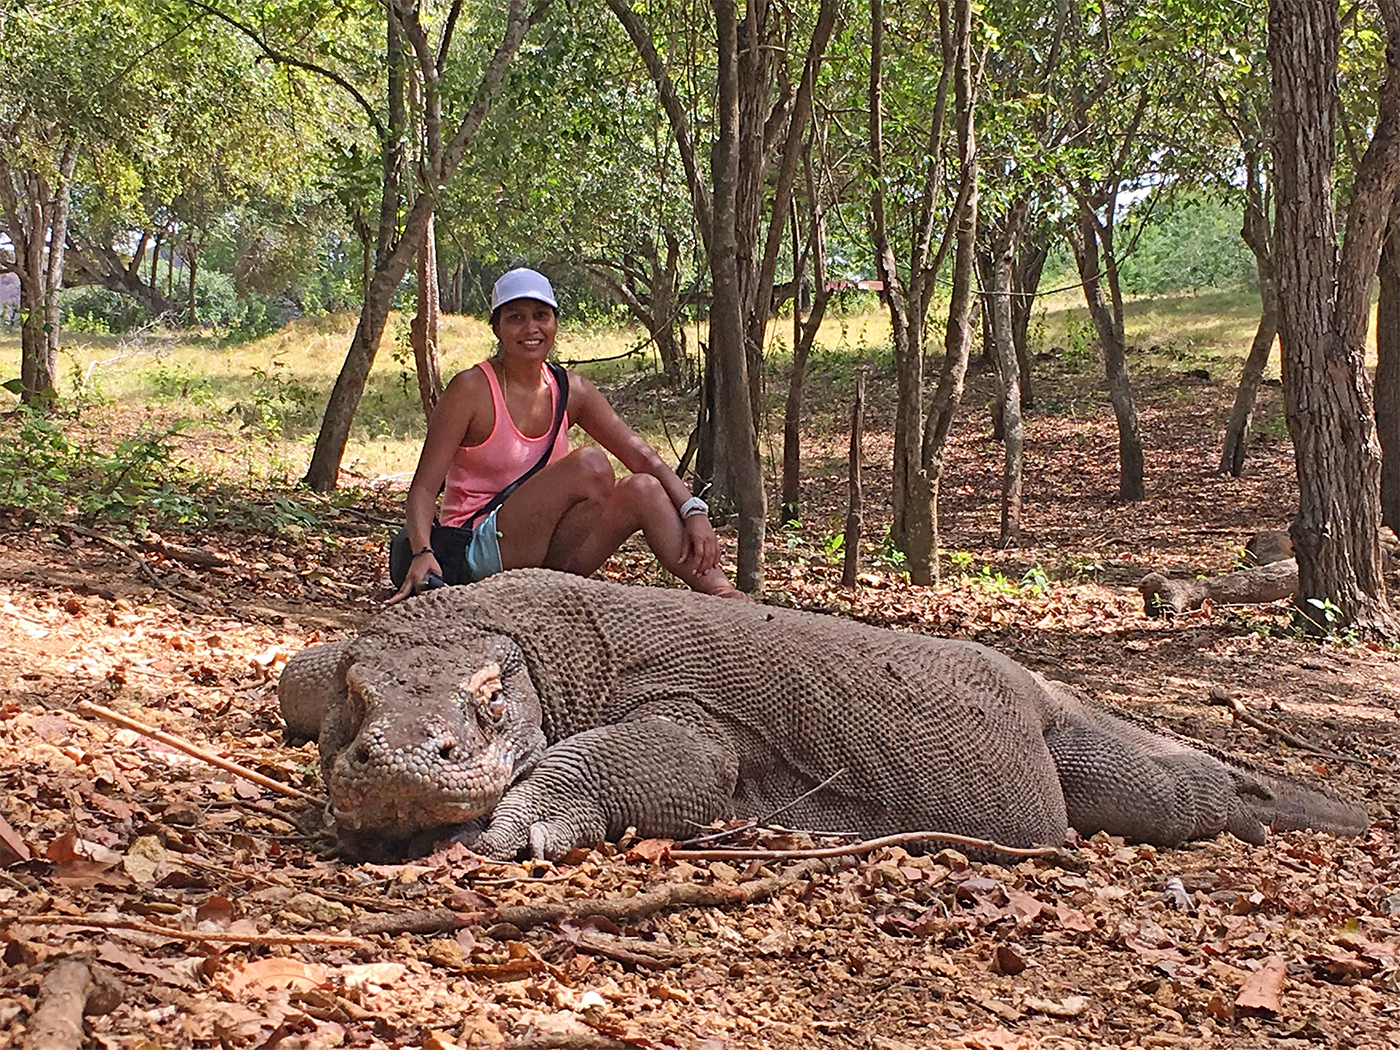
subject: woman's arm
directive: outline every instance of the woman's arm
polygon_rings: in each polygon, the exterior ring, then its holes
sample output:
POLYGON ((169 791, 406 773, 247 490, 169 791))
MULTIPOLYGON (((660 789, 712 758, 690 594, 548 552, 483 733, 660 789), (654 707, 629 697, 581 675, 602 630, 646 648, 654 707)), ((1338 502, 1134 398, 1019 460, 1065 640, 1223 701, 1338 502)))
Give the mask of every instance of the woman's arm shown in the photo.
POLYGON ((388 602, 394 605, 413 595, 429 573, 441 573, 441 567, 431 550, 431 528, 437 509, 439 495, 457 450, 467 433, 474 416, 474 406, 479 395, 470 373, 478 371, 474 369, 458 373, 449 383, 431 417, 418 463, 407 495, 405 518, 413 558, 405 581, 388 602))

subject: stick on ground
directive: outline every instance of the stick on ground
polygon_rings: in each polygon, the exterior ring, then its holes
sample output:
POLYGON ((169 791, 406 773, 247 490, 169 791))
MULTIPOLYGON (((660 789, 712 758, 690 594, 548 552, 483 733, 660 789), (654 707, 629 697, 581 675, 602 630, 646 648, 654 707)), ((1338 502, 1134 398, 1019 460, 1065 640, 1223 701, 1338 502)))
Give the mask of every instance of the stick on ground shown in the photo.
POLYGON ((133 730, 175 748, 200 760, 281 794, 323 807, 327 804, 324 799, 273 779, 246 767, 216 755, 181 738, 122 715, 110 709, 84 699, 75 705, 75 709, 81 713, 96 716, 133 730))

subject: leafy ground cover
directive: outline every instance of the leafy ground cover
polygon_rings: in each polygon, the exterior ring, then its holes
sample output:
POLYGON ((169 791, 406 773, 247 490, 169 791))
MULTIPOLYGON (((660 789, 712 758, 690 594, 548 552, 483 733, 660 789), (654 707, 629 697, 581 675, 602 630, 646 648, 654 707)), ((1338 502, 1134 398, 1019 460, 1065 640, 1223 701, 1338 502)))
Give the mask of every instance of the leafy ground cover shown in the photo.
MULTIPOLYGON (((112 995, 92 997, 91 1045, 110 1047, 871 1047, 875 1048, 1378 1047, 1400 1045, 1400 850, 1397 845, 1400 673, 1392 650, 1297 636, 1282 606, 1206 610, 1165 622, 1145 616, 1135 583, 1151 569, 1182 575, 1230 570, 1252 531, 1285 524, 1295 499, 1290 449, 1278 426, 1278 389, 1266 387, 1246 479, 1214 475, 1231 378, 1186 376, 1199 362, 1144 348, 1133 358, 1148 458, 1148 500, 1117 502, 1115 428, 1102 393, 1069 342, 1037 364, 1041 407, 1028 422, 1026 544, 997 551, 999 448, 987 438, 987 379, 975 375, 950 457, 944 503, 944 583, 911 588, 883 547, 893 376, 875 359, 865 442, 868 544, 857 589, 841 588, 837 528, 845 513, 845 384, 852 366, 834 358, 814 377, 802 527, 771 533, 767 600, 849 616, 898 629, 977 639, 1176 731, 1365 801, 1376 823, 1358 840, 1292 832, 1258 848, 1228 838, 1160 851, 1101 838, 1077 846, 1077 862, 972 863, 950 848, 919 856, 891 846, 831 859, 802 859, 803 836, 765 835, 776 857, 701 859, 657 843, 629 842, 550 865, 486 863, 456 847, 402 866, 342 863, 316 806, 106 720, 93 704, 174 734, 214 756, 315 796, 314 749, 283 745, 274 701, 277 669, 300 646, 355 629, 384 596, 382 544, 398 514, 398 492, 365 484, 338 501, 305 504, 258 489, 219 490, 242 514, 144 534, 115 520, 55 528, 12 513, 0 551, 0 1048, 31 1045, 37 1008, 54 989, 55 960, 76 951, 117 982, 112 995), (1311 742, 1316 751, 1286 745, 1209 701, 1212 688, 1229 691, 1261 722, 1311 742)), ((668 395, 626 370, 608 376, 610 395, 629 417, 665 409, 668 395)), ((669 584, 643 551, 629 548, 603 571, 627 583, 669 584)), ((108 405, 114 431, 139 428, 142 405, 108 405)))

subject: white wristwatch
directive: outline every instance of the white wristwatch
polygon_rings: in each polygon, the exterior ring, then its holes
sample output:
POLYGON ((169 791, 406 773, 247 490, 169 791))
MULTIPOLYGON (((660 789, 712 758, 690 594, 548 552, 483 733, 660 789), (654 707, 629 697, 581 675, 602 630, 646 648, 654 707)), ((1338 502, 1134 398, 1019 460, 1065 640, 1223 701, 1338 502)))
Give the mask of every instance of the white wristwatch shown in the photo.
POLYGON ((703 514, 708 515, 708 507, 707 503, 697 496, 692 496, 682 504, 678 512, 681 519, 684 520, 696 514, 703 514))

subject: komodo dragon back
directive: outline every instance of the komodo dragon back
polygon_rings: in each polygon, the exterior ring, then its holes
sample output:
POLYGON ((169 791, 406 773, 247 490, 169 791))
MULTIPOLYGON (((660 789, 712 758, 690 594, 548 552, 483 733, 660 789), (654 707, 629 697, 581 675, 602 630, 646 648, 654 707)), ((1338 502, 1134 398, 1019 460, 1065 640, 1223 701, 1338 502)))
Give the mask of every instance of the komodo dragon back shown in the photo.
POLYGON ((507 857, 524 850, 551 858, 634 827, 647 836, 684 837, 717 818, 761 818, 783 806, 783 824, 869 836, 912 830, 950 831, 1014 846, 1060 843, 1070 826, 1168 846, 1227 830, 1256 843, 1273 821, 1355 834, 1369 823, 1362 808, 1298 785, 1281 784, 1120 719, 979 644, 905 634, 835 618, 661 589, 623 586, 540 570, 516 570, 473 585, 432 592, 383 614, 356 638, 307 650, 289 662, 278 687, 289 726, 318 724, 323 776, 341 829, 372 839, 390 839, 425 828, 491 818, 475 849, 507 857))

